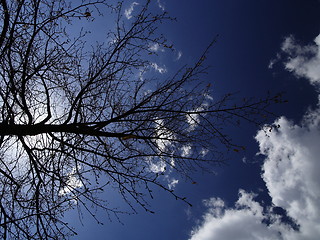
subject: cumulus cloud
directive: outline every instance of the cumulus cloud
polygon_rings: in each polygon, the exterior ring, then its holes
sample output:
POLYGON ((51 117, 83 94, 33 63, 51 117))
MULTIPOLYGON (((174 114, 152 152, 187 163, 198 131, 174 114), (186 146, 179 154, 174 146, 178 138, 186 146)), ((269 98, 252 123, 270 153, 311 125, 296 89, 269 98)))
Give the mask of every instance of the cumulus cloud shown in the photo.
POLYGON ((282 117, 274 123, 281 125, 278 130, 271 132, 267 137, 262 131, 258 132, 256 138, 259 143, 260 153, 267 157, 263 166, 263 177, 270 195, 275 206, 279 206, 285 209, 290 217, 296 220, 300 227, 300 232, 282 232, 286 239, 317 239, 320 235, 320 176, 318 171, 320 168, 320 150, 319 146, 320 138, 320 109, 307 113, 301 125, 295 125, 284 117, 282 117))
POLYGON ((128 20, 132 18, 132 12, 134 11, 134 7, 137 5, 139 5, 139 3, 135 2, 133 2, 130 6, 129 8, 125 9, 124 13, 126 18, 128 19, 128 20))
POLYGON ((264 209, 262 204, 254 200, 255 194, 240 190, 238 200, 233 208, 226 208, 225 204, 220 198, 213 198, 206 201, 206 205, 209 207, 206 213, 204 214, 202 223, 192 231, 190 240, 241 239, 255 239, 316 240, 320 235, 320 176, 318 172, 320 168, 320 160, 319 162, 320 150, 319 146, 320 138, 320 110, 318 109, 307 113, 303 121, 300 125, 296 125, 284 117, 277 120, 274 124, 280 124, 280 128, 267 134, 261 130, 256 136, 260 150, 259 154, 265 155, 266 159, 263 165, 263 170, 262 177, 266 184, 270 196, 272 200, 273 206, 280 207, 286 210, 288 216, 293 219, 299 228, 299 231, 295 230, 286 223, 281 221, 281 216, 276 214, 272 211, 272 207, 268 210, 264 209))
POLYGON ((204 201, 205 205, 209 207, 207 212, 203 217, 203 223, 192 231, 190 240, 224 240, 229 239, 246 240, 279 239, 279 234, 277 225, 273 224, 269 226, 260 222, 267 219, 267 216, 263 212, 263 208, 259 203, 254 200, 255 195, 251 193, 248 193, 243 190, 239 190, 239 198, 234 208, 226 208, 225 203, 221 198, 214 198, 204 201))
POLYGON ((282 51, 286 54, 287 58, 285 62, 285 67, 288 71, 293 72, 296 76, 305 78, 309 79, 312 84, 319 84, 320 82, 320 34, 314 39, 314 43, 306 46, 302 46, 295 40, 293 36, 290 36, 286 38, 282 45, 282 51))
MULTIPOLYGON (((239 197, 234 207, 226 207, 224 201, 219 198, 212 198, 204 202, 208 208, 201 222, 191 233, 190 240, 258 239, 311 240, 319 239, 320 233, 320 176, 319 172, 320 166, 320 150, 319 146, 320 138, 320 102, 315 110, 310 110, 305 114, 301 123, 297 124, 284 117, 280 117, 273 123, 281 127, 267 133, 261 129, 255 137, 259 145, 259 153, 265 156, 261 177, 265 183, 272 202, 272 206, 266 206, 255 200, 256 194, 247 192, 239 189, 239 197), (281 216, 272 210, 278 207, 283 208, 291 221, 283 221, 281 216)), ((285 68, 299 77, 307 78, 315 87, 319 86, 320 73, 319 68, 320 59, 319 55, 320 35, 315 40, 315 44, 304 46, 298 45, 292 36, 286 38, 282 46, 282 50, 288 57, 285 62, 285 68)))

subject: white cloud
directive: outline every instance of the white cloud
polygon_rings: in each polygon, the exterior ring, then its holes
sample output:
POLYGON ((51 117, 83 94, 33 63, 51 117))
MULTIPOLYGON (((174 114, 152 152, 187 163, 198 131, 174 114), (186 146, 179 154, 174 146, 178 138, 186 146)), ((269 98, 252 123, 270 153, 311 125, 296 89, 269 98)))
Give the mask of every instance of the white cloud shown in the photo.
POLYGON ((204 148, 202 148, 200 152, 200 154, 202 157, 206 156, 209 152, 209 150, 204 148))
POLYGON ((194 112, 198 112, 203 111, 208 107, 208 105, 207 103, 203 103, 203 104, 194 110, 190 111, 192 113, 186 114, 187 121, 189 125, 188 131, 193 131, 198 125, 200 121, 200 117, 198 113, 194 113, 194 112))
POLYGON ((175 187, 179 182, 179 180, 174 178, 170 180, 168 184, 168 188, 171 190, 175 188, 175 187))
MULTIPOLYGON (((175 165, 175 158, 170 158, 169 162, 161 157, 155 158, 150 157, 148 160, 149 166, 149 170, 154 173, 164 173, 164 179, 167 183, 168 188, 171 190, 175 188, 180 181, 174 177, 170 177, 172 169, 175 165), (169 165, 169 168, 166 166, 169 165)), ((165 122, 161 119, 155 119, 155 136, 159 138, 155 142, 156 145, 160 154, 164 152, 174 152, 175 150, 172 140, 175 140, 175 134, 167 128, 165 126, 165 122)), ((186 145, 181 148, 181 154, 184 158, 191 154, 191 146, 186 145)))
POLYGON ((164 123, 162 119, 157 119, 156 121, 155 119, 156 129, 156 136, 159 138, 155 140, 158 147, 161 152, 164 152, 172 145, 171 140, 174 140, 175 138, 174 134, 167 128, 166 128, 164 123))
MULTIPOLYGON (((159 119, 155 120, 155 135, 157 138, 155 142, 156 145, 160 154, 164 152, 170 151, 169 150, 169 148, 172 147, 172 142, 170 141, 175 139, 175 138, 174 134, 167 128, 165 127, 162 119, 159 119)), ((148 159, 149 165, 149 170, 155 173, 162 173, 166 171, 167 164, 161 157, 159 158, 150 158, 148 159)), ((174 160, 172 157, 170 164, 172 166, 174 166, 174 160)))
POLYGON ((296 220, 300 227, 300 233, 284 232, 285 239, 317 239, 320 235, 320 177, 319 173, 320 165, 320 150, 319 146, 320 138, 320 109, 307 113, 301 125, 296 125, 283 117, 274 122, 281 126, 278 130, 272 131, 267 137, 263 131, 259 131, 256 138, 259 143, 260 153, 267 157, 263 166, 263 177, 274 205, 279 206, 285 209, 290 217, 296 220))
POLYGON ((157 52, 159 51, 164 52, 164 49, 157 43, 155 43, 151 45, 150 44, 149 49, 150 51, 157 52))
POLYGON ((285 63, 286 69, 292 72, 299 77, 304 77, 310 80, 311 84, 320 84, 320 33, 315 39, 313 45, 302 46, 296 43, 296 40, 291 36, 286 38, 282 45, 282 51, 287 55, 287 59, 285 63))
POLYGON ((167 72, 167 70, 165 66, 164 67, 160 67, 157 63, 151 63, 151 67, 161 74, 163 74, 167 72))
POLYGON ((165 172, 166 168, 166 163, 160 159, 161 160, 156 161, 158 162, 149 161, 149 168, 151 172, 156 173, 161 173, 165 172))
MULTIPOLYGON (((218 198, 211 198, 205 202, 208 209, 203 216, 203 220, 191 233, 190 240, 241 239, 258 239, 309 240, 315 240, 320 238, 320 176, 319 172, 320 166, 320 150, 319 146, 320 140, 320 101, 316 110, 308 110, 300 124, 296 124, 282 116, 273 123, 281 127, 268 132, 260 130, 255 137, 259 145, 260 153, 266 157, 262 169, 262 177, 266 184, 273 206, 264 209, 262 205, 254 199, 255 194, 239 189, 239 198, 234 207, 227 208, 222 200, 218 198), (282 207, 286 213, 298 226, 298 230, 281 220, 281 216, 272 211, 272 207, 282 207)), ((320 34, 315 41, 316 45, 298 46, 292 37, 287 37, 282 46, 282 50, 289 56, 285 64, 286 69, 292 72, 297 76, 306 78, 317 87, 320 80, 319 58, 320 34)))
POLYGON ((133 2, 130 6, 129 8, 125 9, 124 13, 126 18, 128 19, 128 20, 132 18, 132 12, 134 11, 134 7, 137 5, 139 5, 139 3, 135 2, 133 2))
POLYGON ((281 59, 281 55, 278 53, 277 52, 276 58, 271 60, 269 63, 268 68, 271 69, 272 69, 275 64, 281 59))
POLYGON ((176 59, 175 60, 177 61, 181 59, 179 58, 181 58, 183 54, 182 51, 178 51, 176 54, 176 59))
MULTIPOLYGON (((260 151, 268 157, 263 167, 264 169, 263 178, 266 182, 270 196, 275 206, 279 206, 285 209, 289 217, 293 218, 299 226, 299 231, 296 231, 286 223, 281 222, 281 217, 273 212, 271 208, 264 209, 260 203, 254 200, 255 194, 247 192, 243 190, 239 190, 239 197, 234 207, 227 208, 224 201, 219 198, 213 198, 203 201, 208 208, 204 216, 202 221, 191 233, 190 240, 228 240, 232 239, 243 240, 275 240, 279 239, 290 240, 316 240, 320 235, 320 219, 319 208, 320 197, 319 190, 320 178, 318 172, 320 165, 317 157, 320 153, 316 146, 320 139, 320 132, 318 128, 317 133, 317 138, 313 139, 315 134, 304 128, 304 133, 309 136, 302 139, 310 138, 303 146, 295 145, 291 146, 288 141, 288 134, 273 132, 271 137, 267 137, 264 132, 260 132, 257 136, 261 144, 260 151), (297 152, 304 150, 304 155, 310 156, 302 158, 300 154, 290 155, 285 148, 289 146, 290 151, 295 148, 297 152), (311 140, 316 140, 311 148, 306 149, 311 140), (275 142, 273 138, 279 138, 275 142)), ((287 130, 293 135, 302 130, 289 124, 287 130)), ((318 126, 320 117, 317 118, 318 126)), ((295 140, 291 143, 295 144, 295 140)))
POLYGON ((163 3, 159 0, 157 0, 158 6, 158 7, 164 11, 165 9, 165 7, 163 3))
POLYGON ((204 93, 203 96, 208 100, 212 101, 213 99, 213 98, 210 94, 206 93, 204 93))
POLYGON ((141 68, 140 70, 139 68, 138 75, 138 79, 142 81, 144 80, 144 75, 146 72, 147 71, 143 68, 141 68))
POLYGON ((75 189, 83 187, 83 185, 81 181, 77 178, 76 168, 73 168, 70 173, 69 172, 67 183, 66 181, 66 186, 59 191, 59 195, 64 195, 68 194, 74 190, 75 189))
POLYGON ((253 199, 255 195, 251 193, 248 193, 243 190, 239 190, 239 198, 234 208, 227 209, 223 200, 219 198, 212 198, 204 202, 207 207, 209 207, 208 211, 204 214, 202 224, 192 231, 190 240, 229 240, 233 239, 242 240, 263 240, 271 239, 269 240, 279 239, 278 226, 275 224, 269 226, 260 223, 268 217, 263 214, 263 207, 253 199))
POLYGON ((184 145, 181 150, 182 151, 181 156, 183 157, 187 157, 191 155, 192 151, 192 149, 190 145, 184 145))

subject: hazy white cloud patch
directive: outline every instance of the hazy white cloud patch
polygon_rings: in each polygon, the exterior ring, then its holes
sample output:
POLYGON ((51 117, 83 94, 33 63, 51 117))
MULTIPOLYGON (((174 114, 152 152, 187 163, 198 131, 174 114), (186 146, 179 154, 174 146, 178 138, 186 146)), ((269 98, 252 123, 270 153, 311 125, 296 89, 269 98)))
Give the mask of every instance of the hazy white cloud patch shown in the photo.
MULTIPOLYGON (((158 139, 154 140, 160 154, 163 153, 170 151, 170 148, 172 148, 172 142, 175 138, 174 134, 167 128, 166 128, 164 123, 162 119, 158 119, 154 121, 155 123, 155 136, 158 139)), ((149 170, 155 173, 158 173, 165 172, 167 168, 167 164, 168 164, 165 160, 160 157, 154 158, 150 157, 148 160, 149 166, 149 170)), ((169 162, 169 165, 174 166, 174 159, 172 158, 170 164, 169 162)))
POLYGON ((204 93, 203 96, 208 100, 212 101, 213 99, 213 97, 208 93, 204 93))
POLYGON ((156 121, 155 119, 156 129, 156 136, 159 138, 155 140, 158 147, 161 152, 165 152, 172 144, 171 141, 175 139, 175 137, 173 133, 167 128, 163 125, 165 125, 162 119, 157 119, 156 121))
POLYGON ((108 37, 107 42, 109 45, 114 45, 118 43, 119 41, 119 39, 115 36, 113 37, 108 37))
POLYGON ((156 63, 151 63, 151 67, 155 70, 161 74, 163 74, 167 72, 167 70, 165 66, 163 67, 160 66, 156 63))
MULTIPOLYGON (((207 103, 203 103, 203 104, 194 110, 190 111, 190 113, 186 114, 186 118, 189 125, 189 131, 192 131, 199 125, 200 121, 200 114, 195 112, 200 112, 205 110, 208 106, 208 104, 207 103)), ((201 114, 205 115, 204 113, 201 114)))
POLYGON ((140 70, 139 68, 138 75, 138 79, 142 81, 144 80, 144 75, 146 72, 146 70, 142 68, 140 70))
POLYGON ((191 155, 192 153, 192 147, 189 145, 184 145, 181 150, 182 153, 181 154, 182 157, 187 157, 191 155))
POLYGON ((67 183, 66 181, 66 186, 59 191, 59 195, 64 195, 68 194, 74 190, 75 189, 83 187, 83 185, 81 181, 77 178, 76 168, 73 168, 70 173, 69 172, 67 183))
POLYGON ((156 158, 158 159, 149 159, 149 171, 153 172, 154 173, 162 174, 163 176, 163 181, 166 182, 168 189, 172 190, 178 185, 179 181, 179 180, 174 177, 171 177, 172 170, 171 166, 174 166, 174 162, 172 162, 171 161, 170 166, 168 169, 167 166, 168 164, 163 160, 160 158, 156 158))
POLYGON ((187 217, 188 220, 191 220, 193 217, 193 213, 191 209, 193 207, 188 206, 190 207, 188 207, 185 209, 185 213, 187 217))
POLYGON ((179 182, 179 180, 174 178, 171 179, 167 181, 170 182, 168 184, 168 188, 171 190, 173 190, 179 182))
POLYGON ((205 148, 202 148, 200 152, 200 154, 203 158, 204 157, 209 153, 209 150, 205 148))
MULTIPOLYGON (((172 190, 176 187, 179 182, 179 180, 171 176, 172 170, 175 165, 175 158, 166 159, 160 156, 155 158, 150 157, 148 160, 149 162, 149 171, 156 173, 162 173, 164 176, 163 180, 167 183, 168 189, 172 190)), ((155 119, 155 136, 159 138, 154 141, 157 147, 160 155, 163 153, 173 153, 176 151, 173 142, 176 138, 175 134, 167 128, 165 126, 165 122, 161 119, 155 119)), ((189 156, 191 153, 191 146, 186 145, 181 148, 182 156, 185 157, 189 156)))
POLYGON ((128 20, 132 18, 132 12, 133 12, 136 5, 139 5, 139 3, 135 2, 133 2, 130 6, 129 8, 125 9, 124 13, 126 18, 128 19, 128 20))
POLYGON ((288 71, 293 72, 296 76, 300 77, 304 77, 310 80, 311 84, 320 84, 320 34, 314 39, 314 43, 309 45, 303 46, 297 43, 293 36, 290 36, 286 38, 282 45, 282 51, 287 55, 287 59, 285 62, 285 66, 288 71))
POLYGON ((163 162, 161 159, 156 162, 154 162, 150 160, 149 163, 149 168, 151 172, 157 173, 161 173, 166 171, 166 165, 167 165, 164 160, 163 162))
MULTIPOLYGON (((265 183, 273 206, 266 207, 254 199, 256 194, 247 192, 239 189, 239 197, 234 207, 226 207, 224 201, 219 198, 212 198, 204 202, 208 208, 203 217, 202 222, 195 227, 190 236, 190 240, 225 240, 230 239, 257 240, 319 240, 320 232, 320 176, 319 172, 320 166, 320 102, 315 110, 310 110, 305 114, 301 123, 297 124, 284 117, 278 119, 273 123, 281 127, 268 132, 261 130, 256 134, 255 138, 259 145, 259 153, 265 157, 261 176, 265 183), (281 216, 272 211, 277 207, 282 207, 291 221, 283 221, 281 216)), ((289 56, 285 62, 285 68, 297 76, 306 78, 317 88, 320 77, 319 65, 320 61, 319 53, 320 35, 314 40, 315 44, 304 46, 297 44, 292 36, 286 38, 282 46, 283 52, 289 56)))
POLYGON ((281 60, 281 56, 278 52, 276 56, 276 57, 269 62, 268 68, 271 69, 273 68, 275 64, 281 60))
POLYGON ((189 129, 187 130, 192 131, 198 126, 199 122, 199 115, 197 114, 191 113, 193 114, 188 114, 186 115, 187 121, 189 125, 189 129))
POLYGON ((161 45, 157 43, 153 43, 155 44, 150 45, 148 49, 153 52, 158 52, 159 51, 164 52, 165 51, 163 47, 159 46, 161 45))
POLYGON ((165 10, 165 6, 164 3, 163 3, 159 0, 157 0, 158 7, 162 10, 164 11, 165 10))
POLYGON ((176 54, 175 61, 176 61, 180 60, 183 54, 182 51, 177 51, 176 54))

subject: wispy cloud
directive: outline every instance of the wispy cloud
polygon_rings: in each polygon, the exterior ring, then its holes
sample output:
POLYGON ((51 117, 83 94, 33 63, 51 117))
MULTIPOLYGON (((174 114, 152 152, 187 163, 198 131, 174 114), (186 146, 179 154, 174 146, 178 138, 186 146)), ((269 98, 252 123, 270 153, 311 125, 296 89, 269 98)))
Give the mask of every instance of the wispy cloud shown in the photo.
POLYGON ((179 58, 181 58, 183 54, 182 51, 177 51, 175 60, 177 61, 181 59, 179 58))
POLYGON ((135 2, 133 2, 130 6, 129 8, 125 9, 124 13, 126 18, 128 19, 128 20, 132 18, 132 12, 134 11, 134 7, 137 5, 139 5, 139 3, 135 2))
MULTIPOLYGON (((258 239, 315 240, 320 237, 320 176, 318 172, 320 168, 320 150, 319 146, 320 138, 320 102, 318 108, 307 112, 304 116, 301 123, 296 124, 284 117, 277 119, 273 124, 280 125, 279 129, 274 130, 266 135, 263 130, 259 131, 255 137, 260 149, 259 154, 266 156, 262 168, 263 172, 261 176, 265 183, 273 205, 268 207, 255 200, 256 194, 239 189, 239 197, 234 207, 227 207, 224 201, 219 198, 212 198, 204 202, 208 208, 203 217, 202 222, 195 227, 190 236, 190 240, 214 240, 239 239, 254 240, 258 239), (287 221, 282 221, 282 216, 274 211, 278 207, 284 209, 288 217, 287 221)), ((316 66, 319 62, 319 56, 320 36, 316 38, 315 45, 301 46, 295 43, 294 39, 290 36, 283 42, 282 51, 289 56, 285 62, 286 69, 292 72, 297 76, 307 78, 313 86, 319 87, 320 72, 316 66)))
POLYGON ((170 180, 168 184, 168 188, 171 190, 174 189, 179 182, 179 180, 174 178, 170 180))
POLYGON ((158 7, 164 11, 165 9, 165 7, 163 3, 159 0, 157 0, 158 6, 158 7))
POLYGON ((151 63, 151 67, 161 74, 163 74, 167 72, 167 70, 165 66, 164 67, 160 67, 157 63, 151 63))
POLYGON ((281 56, 278 52, 275 59, 270 60, 268 67, 270 69, 272 69, 277 62, 279 62, 280 58, 281 60, 281 56))

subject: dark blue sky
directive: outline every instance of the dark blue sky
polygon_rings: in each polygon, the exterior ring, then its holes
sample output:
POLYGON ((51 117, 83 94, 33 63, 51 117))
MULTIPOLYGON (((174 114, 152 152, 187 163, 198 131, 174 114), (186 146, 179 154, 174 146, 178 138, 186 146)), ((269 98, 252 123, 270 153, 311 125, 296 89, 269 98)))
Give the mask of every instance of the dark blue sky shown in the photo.
MULTIPOLYGON (((219 34, 218 40, 208 57, 207 64, 212 66, 204 80, 211 83, 213 87, 213 95, 239 91, 239 96, 264 96, 268 90, 272 92, 284 92, 284 97, 290 101, 287 105, 274 106, 272 110, 280 116, 285 116, 298 124, 310 106, 316 109, 319 91, 308 80, 308 70, 297 70, 304 62, 292 69, 284 69, 292 52, 291 60, 296 57, 304 50, 290 52, 280 51, 284 41, 293 35, 296 40, 295 45, 296 49, 300 46, 311 46, 320 32, 320 2, 316 0, 226 0, 222 1, 208 0, 195 1, 191 0, 177 1, 161 0, 160 5, 173 16, 177 18, 177 22, 166 23, 160 28, 176 49, 175 53, 159 53, 158 64, 166 67, 168 75, 173 73, 178 67, 196 60, 214 37, 219 34), (277 59, 272 69, 268 68, 270 61, 277 59), (182 54, 181 58, 176 60, 179 50, 182 54)), ((272 159, 271 154, 255 156, 259 149, 259 145, 254 139, 258 129, 253 126, 245 125, 239 129, 229 130, 233 137, 248 147, 245 152, 229 154, 228 165, 214 168, 215 174, 205 174, 196 171, 193 176, 197 183, 193 185, 174 175, 179 181, 175 188, 177 193, 188 198, 193 205, 192 209, 161 190, 155 190, 155 199, 149 201, 155 214, 144 213, 142 208, 137 215, 121 216, 122 225, 115 220, 111 222, 101 213, 100 219, 105 223, 100 227, 89 216, 84 218, 85 225, 77 228, 79 235, 74 239, 130 239, 139 240, 144 239, 163 240, 167 239, 184 240, 191 239, 191 230, 196 229, 193 240, 216 239, 238 239, 231 236, 239 236, 239 239, 259 239, 248 232, 240 229, 236 235, 227 235, 223 228, 235 229, 231 218, 239 217, 241 212, 238 204, 238 212, 234 207, 240 189, 257 194, 256 200, 264 207, 278 204, 290 214, 292 210, 290 203, 284 203, 277 199, 273 188, 275 175, 264 175, 265 182, 261 177, 262 169, 266 158, 272 159), (202 200, 216 198, 210 204, 204 205, 202 200), (222 200, 226 205, 222 210, 218 200, 222 200), (222 221, 220 230, 214 226, 222 221), (214 209, 219 209, 223 212, 218 214, 214 209), (266 189, 266 180, 270 186, 266 189), (246 157, 246 164, 242 159, 246 157), (204 233, 205 227, 209 231, 204 233), (206 212, 207 218, 203 217, 206 212)), ((300 226, 301 235, 293 235, 278 229, 267 232, 262 224, 255 229, 263 229, 256 236, 266 236, 272 239, 280 239, 280 232, 285 239, 313 239, 304 234, 304 225, 300 226)), ((77 217, 68 214, 67 219, 78 225, 77 217)), ((278 133, 277 137, 284 136, 292 136, 286 131, 278 133)), ((153 1, 155 10, 161 10, 157 1, 153 1)), ((117 198, 111 191, 105 198, 117 198)), ((242 194, 248 204, 251 195, 242 194)), ((125 1, 124 7, 128 8, 133 1, 125 1)), ((244 221, 249 219, 251 212, 246 212, 244 221)), ((268 142, 269 147, 279 139, 274 136, 274 142, 268 142)), ((269 173, 268 168, 265 164, 265 172, 269 173)), ((260 137, 260 143, 267 141, 260 137)), ((256 209, 254 203, 249 209, 256 209)), ((313 219, 314 225, 320 223, 313 219)), ((319 194, 315 198, 319 200, 319 194)), ((291 214, 292 219, 296 216, 291 214)), ((304 59, 309 56, 305 54, 304 59)))

